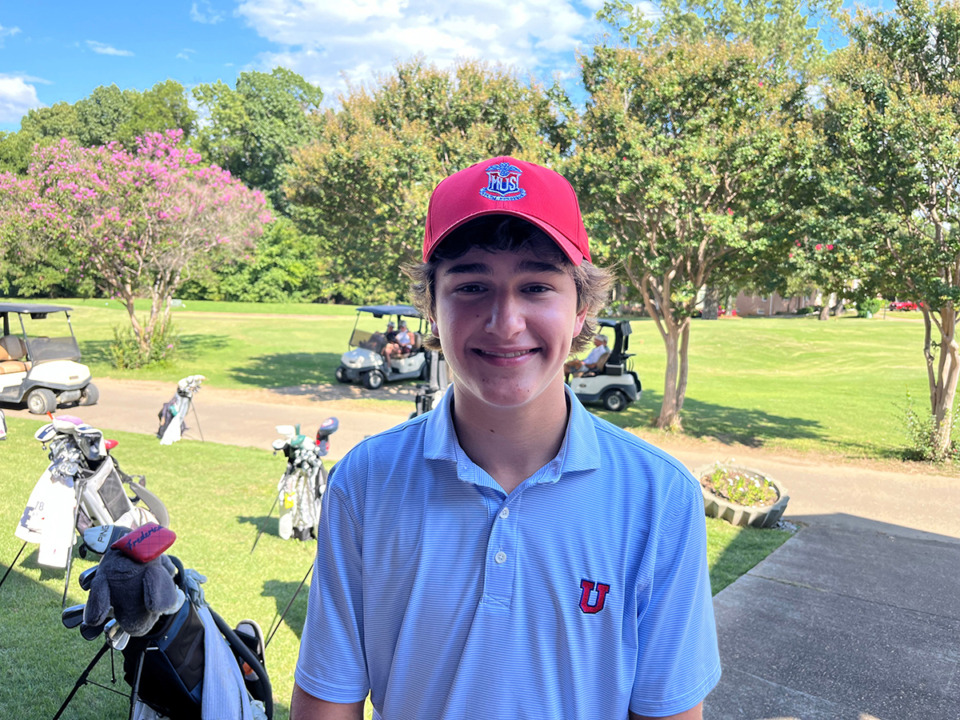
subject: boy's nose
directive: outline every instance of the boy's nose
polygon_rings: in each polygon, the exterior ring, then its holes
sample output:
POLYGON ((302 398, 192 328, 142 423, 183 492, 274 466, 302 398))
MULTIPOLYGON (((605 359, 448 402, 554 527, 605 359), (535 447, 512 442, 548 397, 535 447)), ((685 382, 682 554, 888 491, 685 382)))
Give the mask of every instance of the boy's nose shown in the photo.
POLYGON ((511 337, 522 331, 525 327, 525 320, 522 310, 522 303, 510 293, 502 293, 497 295, 489 316, 486 327, 488 332, 495 333, 505 337, 511 337))

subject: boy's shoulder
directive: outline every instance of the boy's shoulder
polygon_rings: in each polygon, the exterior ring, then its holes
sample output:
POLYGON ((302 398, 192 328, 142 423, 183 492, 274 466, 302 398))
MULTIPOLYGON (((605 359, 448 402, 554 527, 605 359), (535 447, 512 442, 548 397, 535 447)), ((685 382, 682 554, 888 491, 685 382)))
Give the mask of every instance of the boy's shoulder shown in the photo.
POLYGON ((647 441, 589 412, 590 418, 594 425, 600 452, 610 463, 637 465, 653 467, 661 472, 671 472, 695 482, 687 467, 675 457, 647 441))

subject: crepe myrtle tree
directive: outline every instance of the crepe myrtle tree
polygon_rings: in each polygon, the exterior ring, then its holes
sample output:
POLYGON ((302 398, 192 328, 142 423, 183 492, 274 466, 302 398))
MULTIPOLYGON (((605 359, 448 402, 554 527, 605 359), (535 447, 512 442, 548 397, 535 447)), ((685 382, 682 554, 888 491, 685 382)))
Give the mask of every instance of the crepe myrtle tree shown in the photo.
POLYGON ((809 123, 803 119, 803 86, 794 76, 769 61, 752 43, 710 39, 635 46, 599 46, 583 62, 583 79, 589 95, 571 168, 602 261, 615 263, 625 280, 639 292, 663 339, 666 355, 663 401, 656 426, 679 430, 687 383, 691 320, 697 309, 699 288, 731 285, 748 275, 762 253, 781 252, 791 241, 793 208, 798 207, 811 140, 809 123))
POLYGON ((890 13, 858 12, 848 26, 852 44, 834 55, 830 70, 831 82, 825 86, 821 127, 824 159, 820 174, 824 190, 819 204, 823 225, 830 225, 838 243, 850 248, 861 285, 870 292, 917 301, 924 319, 923 353, 926 365, 932 425, 929 453, 934 458, 947 458, 952 452, 953 409, 960 377, 960 341, 957 336, 960 301, 960 64, 960 5, 940 0, 900 0, 890 13))
POLYGON ((27 176, 19 179, 7 175, 7 197, 19 200, 0 205, 17 216, 19 225, 34 230, 32 242, 65 251, 75 264, 69 270, 94 276, 101 288, 124 303, 141 352, 148 353, 154 333, 167 327, 173 295, 205 254, 248 245, 270 219, 262 193, 251 190, 218 166, 200 166, 200 156, 183 145, 181 129, 138 137, 134 153, 114 144, 84 149, 65 139, 54 145, 35 149, 27 176), (143 322, 135 314, 134 301, 141 296, 151 299, 150 313, 143 322))

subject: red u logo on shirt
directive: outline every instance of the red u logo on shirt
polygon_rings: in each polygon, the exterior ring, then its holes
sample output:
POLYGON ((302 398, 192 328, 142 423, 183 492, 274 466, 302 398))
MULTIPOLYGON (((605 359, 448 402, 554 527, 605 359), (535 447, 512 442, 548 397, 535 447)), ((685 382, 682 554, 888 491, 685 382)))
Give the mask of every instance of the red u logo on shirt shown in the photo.
POLYGON ((582 612, 589 614, 594 614, 599 612, 603 608, 606 596, 611 585, 583 579, 580 584, 581 590, 580 608, 582 612), (596 587, 596 596, 592 604, 591 601, 592 593, 596 587))

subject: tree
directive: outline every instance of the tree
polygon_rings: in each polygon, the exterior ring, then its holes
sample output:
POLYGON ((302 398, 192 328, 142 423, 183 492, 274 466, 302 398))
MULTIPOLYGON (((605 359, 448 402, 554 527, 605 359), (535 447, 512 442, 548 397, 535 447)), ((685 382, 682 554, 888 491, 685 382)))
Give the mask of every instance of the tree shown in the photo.
POLYGON ((769 61, 769 55, 749 42, 733 42, 723 39, 658 41, 653 34, 638 39, 635 47, 596 46, 593 56, 583 60, 583 78, 589 97, 572 166, 595 240, 604 259, 616 261, 626 280, 640 291, 646 310, 654 318, 664 343, 667 358, 662 406, 656 425, 679 430, 687 383, 690 325, 700 289, 746 277, 763 253, 778 253, 791 240, 793 208, 798 206, 811 144, 808 124, 803 118, 805 87, 789 69, 769 61))
POLYGON ((850 24, 851 46, 837 53, 831 69, 832 82, 825 87, 822 123, 824 166, 822 174, 821 221, 832 229, 838 246, 847 249, 865 291, 921 302, 925 329, 923 351, 927 369, 931 415, 933 419, 932 456, 945 457, 951 449, 952 414, 960 371, 960 347, 957 336, 957 310, 960 299, 960 71, 960 5, 940 0, 900 0, 891 14, 859 12, 850 24))
POLYGON ((171 299, 182 282, 193 272, 200 257, 222 247, 239 247, 262 231, 262 224, 269 221, 262 193, 249 190, 227 172, 215 166, 199 167, 200 155, 182 146, 182 131, 175 130, 152 134, 138 140, 135 154, 113 145, 85 149, 67 140, 35 150, 27 177, 20 179, 7 173, 0 183, 4 198, 0 203, 5 215, 3 225, 30 231, 31 243, 20 238, 21 247, 40 242, 42 248, 60 248, 74 263, 64 271, 93 275, 104 290, 124 302, 140 349, 147 354, 153 334, 168 324, 171 299), (134 299, 145 295, 151 299, 151 311, 144 324, 134 313, 134 299))
POLYGON ((223 167, 250 186, 263 190, 278 208, 284 208, 285 202, 281 189, 283 178, 282 167, 290 161, 292 149, 308 142, 314 137, 311 115, 318 111, 323 95, 322 91, 291 70, 279 67, 268 74, 255 71, 240 73, 234 90, 222 82, 200 85, 193 89, 194 96, 207 117, 198 137, 198 147, 205 157, 223 167))
POLYGON ((115 85, 97 87, 91 94, 72 105, 61 102, 50 107, 30 110, 22 120, 20 131, 0 136, 0 169, 25 175, 34 144, 49 145, 64 139, 89 147, 117 142, 128 148, 135 148, 137 138, 151 132, 162 132, 169 129, 181 129, 186 139, 195 131, 196 113, 189 106, 184 88, 176 81, 166 80, 141 93, 135 89, 121 90, 115 85))
POLYGON ((460 62, 451 72, 426 65, 420 58, 399 64, 391 75, 381 78, 371 91, 356 87, 341 99, 341 110, 329 110, 317 119, 317 141, 294 152, 286 187, 292 216, 304 230, 318 236, 329 291, 350 302, 388 301, 405 298, 408 284, 399 267, 419 259, 428 199, 435 185, 448 174, 491 156, 507 154, 542 163, 556 160, 569 143, 551 100, 539 85, 523 83, 509 71, 473 62, 460 62))

